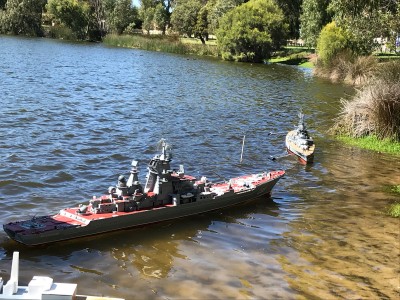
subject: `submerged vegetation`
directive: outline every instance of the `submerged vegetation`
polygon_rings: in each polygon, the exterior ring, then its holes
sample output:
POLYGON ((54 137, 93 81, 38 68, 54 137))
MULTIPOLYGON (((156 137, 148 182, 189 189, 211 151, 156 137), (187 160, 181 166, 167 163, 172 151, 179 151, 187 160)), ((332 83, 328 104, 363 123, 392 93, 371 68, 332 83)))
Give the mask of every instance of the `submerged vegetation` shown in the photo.
MULTIPOLYGON (((388 215, 392 216, 393 217, 400 218, 400 202, 398 201, 396 201, 396 202, 390 205, 388 211, 388 215)), ((400 197, 400 185, 396 185, 396 186, 391 187, 391 192, 399 195, 400 197)))

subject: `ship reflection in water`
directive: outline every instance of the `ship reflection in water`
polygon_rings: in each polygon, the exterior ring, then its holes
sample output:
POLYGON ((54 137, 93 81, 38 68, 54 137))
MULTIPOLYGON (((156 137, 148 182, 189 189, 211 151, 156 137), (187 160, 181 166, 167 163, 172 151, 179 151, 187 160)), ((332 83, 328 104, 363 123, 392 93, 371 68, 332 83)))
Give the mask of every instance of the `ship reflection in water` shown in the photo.
MULTIPOLYGON (((59 245, 53 244, 26 249, 23 262, 25 271, 21 275, 22 280, 31 277, 32 272, 44 272, 50 268, 54 269, 52 277, 63 277, 65 282, 85 282, 85 293, 97 295, 105 290, 109 296, 130 298, 125 295, 130 294, 129 287, 133 286, 142 293, 138 299, 153 298, 155 292, 159 295, 167 295, 171 293, 182 293, 183 297, 192 290, 186 286, 198 287, 203 284, 218 285, 221 281, 221 271, 212 273, 199 272, 203 275, 199 278, 199 273, 192 269, 193 265, 198 265, 200 269, 212 269, 225 260, 230 263, 223 253, 234 251, 238 254, 235 256, 237 266, 244 269, 242 281, 248 280, 249 263, 245 249, 258 245, 262 248, 266 248, 269 241, 285 231, 285 225, 279 221, 279 206, 269 197, 259 197, 251 200, 247 203, 226 209, 137 228, 124 230, 77 240, 66 241, 59 245), (271 230, 266 237, 262 226, 270 226, 271 230), (242 233, 248 231, 248 235, 232 237, 236 231, 242 233), (192 274, 194 278, 186 278, 186 274, 192 274), (165 282, 174 281, 172 286, 165 282), (43 256, 43 251, 49 254, 43 256), (240 257, 244 255, 242 263, 240 257), (110 287, 114 290, 111 294, 110 287)), ((25 246, 7 241, 1 245, 6 249, 5 255, 9 256, 17 247, 25 249, 25 246)), ((258 265, 254 270, 263 267, 258 265)))

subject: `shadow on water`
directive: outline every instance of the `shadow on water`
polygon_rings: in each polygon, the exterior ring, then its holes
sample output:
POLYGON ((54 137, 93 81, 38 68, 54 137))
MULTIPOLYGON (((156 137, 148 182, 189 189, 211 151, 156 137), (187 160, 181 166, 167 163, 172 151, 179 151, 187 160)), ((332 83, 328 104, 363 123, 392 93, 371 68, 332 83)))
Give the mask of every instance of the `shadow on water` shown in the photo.
MULTIPOLYGON (((280 213, 279 204, 272 198, 261 197, 236 206, 207 213, 132 229, 123 230, 101 235, 35 247, 30 247, 22 245, 10 240, 3 241, 0 245, 0 251, 4 265, 11 264, 12 255, 13 251, 20 251, 20 271, 21 282, 28 282, 33 275, 49 273, 56 280, 72 281, 82 276, 86 278, 94 277, 95 281, 112 286, 118 286, 126 280, 141 281, 150 285, 151 278, 168 280, 178 270, 175 266, 193 259, 192 254, 186 254, 187 248, 194 249, 209 247, 203 244, 214 244, 229 251, 230 245, 224 245, 224 230, 236 227, 242 227, 252 231, 260 230, 261 236, 265 234, 262 229, 266 225, 275 223, 280 213), (109 274, 110 269, 114 275, 109 274), (217 239, 221 240, 215 244, 217 239)), ((277 236, 283 232, 284 228, 271 228, 270 235, 277 236)), ((1 269, 0 277, 8 278, 9 269, 1 269)), ((239 245, 235 251, 242 251, 239 245)), ((249 241, 255 244, 260 241, 249 241)), ((85 288, 85 292, 93 289, 85 288)), ((149 293, 148 286, 145 293, 149 293)), ((255 240, 261 237, 254 236, 255 240)))

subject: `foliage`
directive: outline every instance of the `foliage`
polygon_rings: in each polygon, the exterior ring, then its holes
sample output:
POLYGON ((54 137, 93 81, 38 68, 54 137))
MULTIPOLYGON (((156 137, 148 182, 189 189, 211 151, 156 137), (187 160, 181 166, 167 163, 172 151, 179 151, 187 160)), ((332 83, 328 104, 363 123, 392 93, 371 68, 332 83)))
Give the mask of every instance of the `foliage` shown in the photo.
POLYGON ((340 53, 344 51, 347 47, 348 43, 347 35, 344 30, 337 26, 335 22, 331 22, 323 28, 317 41, 318 62, 323 65, 326 66, 332 63, 333 59, 340 53))
POLYGON ((397 1, 387 0, 366 0, 362 1, 352 0, 331 0, 328 9, 334 15, 334 19, 339 26, 348 32, 348 46, 352 52, 358 55, 366 55, 370 54, 377 48, 376 37, 387 37, 390 35, 390 31, 395 28, 389 28, 390 20, 398 19, 398 14, 399 5, 397 1))
POLYGON ((62 24, 58 24, 60 25, 50 27, 47 34, 46 35, 51 38, 69 40, 77 40, 77 37, 75 33, 69 28, 62 24))
POLYGON ((47 11, 55 16, 63 24, 68 28, 76 35, 77 39, 85 39, 87 35, 87 30, 89 23, 89 18, 90 8, 87 2, 80 1, 76 0, 48 0, 47 6, 47 11))
POLYGON ((331 21, 331 17, 327 12, 327 8, 330 0, 303 0, 302 7, 302 12, 300 16, 301 32, 301 37, 304 41, 305 45, 312 47, 316 46, 318 36, 323 26, 331 21))
POLYGON ((5 4, 5 10, 3 11, 0 10, 0 33, 19 35, 40 36, 44 35, 41 26, 42 11, 46 0, 8 0, 5 4))
POLYGON ((126 28, 132 24, 134 25, 138 17, 138 12, 137 8, 132 6, 132 0, 103 0, 104 6, 105 15, 107 19, 110 32, 114 32, 118 34, 122 34, 126 28))
POLYGON ((198 18, 198 12, 202 9, 202 5, 200 1, 194 0, 183 0, 178 2, 178 5, 175 6, 173 12, 171 16, 171 24, 176 32, 182 35, 186 35, 190 38, 194 33, 198 18))
POLYGON ((160 29, 164 35, 167 29, 170 25, 171 12, 171 8, 173 4, 174 0, 141 0, 141 6, 140 4, 139 14, 142 21, 143 22, 142 27, 145 30, 150 34, 150 30, 156 29, 160 29))
POLYGON ((209 19, 209 29, 211 33, 215 33, 217 29, 219 26, 219 21, 223 15, 227 14, 226 13, 244 2, 243 0, 216 0, 212 1, 209 1, 208 3, 210 7, 209 8, 208 21, 209 19))
POLYGON ((155 23, 157 28, 162 28, 162 33, 165 34, 167 25, 168 25, 170 16, 169 13, 160 2, 155 8, 154 11, 154 17, 153 19, 155 23))
POLYGON ((289 36, 296 39, 298 38, 300 34, 299 30, 300 26, 300 18, 302 2, 305 0, 280 0, 275 2, 278 4, 278 5, 282 10, 285 16, 285 19, 288 20, 289 28, 289 36))
POLYGON ((201 40, 202 44, 205 44, 205 39, 208 39, 208 8, 207 6, 203 6, 200 10, 198 14, 196 23, 194 29, 194 36, 199 38, 201 40))
POLYGON ((333 129, 334 133, 347 135, 353 137, 363 137, 371 135, 375 135, 380 139, 390 139, 400 141, 400 61, 392 61, 385 63, 381 63, 378 70, 374 75, 356 94, 352 100, 342 100, 342 110, 333 129))
POLYGON ((229 11, 220 21, 220 27, 217 33, 218 44, 223 59, 247 62, 260 62, 270 57, 272 52, 280 48, 285 42, 285 38, 287 34, 287 24, 285 24, 283 13, 273 0, 251 0, 229 11))
POLYGON ((104 12, 103 5, 103 1, 105 0, 88 0, 89 8, 89 20, 87 32, 88 37, 87 38, 92 41, 100 41, 105 34, 105 20, 106 18, 104 12))

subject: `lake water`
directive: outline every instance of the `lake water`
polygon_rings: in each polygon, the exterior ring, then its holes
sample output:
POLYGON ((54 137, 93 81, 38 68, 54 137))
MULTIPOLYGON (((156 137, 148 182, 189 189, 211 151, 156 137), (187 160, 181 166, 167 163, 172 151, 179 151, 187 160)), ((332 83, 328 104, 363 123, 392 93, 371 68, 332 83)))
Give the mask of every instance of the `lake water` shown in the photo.
POLYGON ((131 159, 138 159, 141 179, 145 175, 147 162, 156 152, 156 143, 163 137, 173 146, 173 166, 184 164, 186 173, 196 176, 205 175, 212 180, 250 173, 284 168, 288 173, 276 186, 270 199, 257 199, 249 204, 160 224, 30 249, 12 241, 0 231, 0 276, 8 281, 13 251, 20 251, 20 282, 27 283, 33 275, 46 275, 59 282, 78 283, 78 293, 138 299, 398 299, 400 295, 400 220, 386 216, 385 212, 396 196, 386 191, 386 186, 400 184, 400 157, 361 150, 338 143, 327 132, 340 108, 340 98, 353 94, 352 88, 314 78, 310 70, 287 66, 230 63, 212 59, 107 47, 101 44, 75 44, 44 39, 29 39, 0 36, 0 221, 4 223, 39 215, 56 213, 59 209, 87 202, 92 196, 104 194, 108 186, 116 184, 119 174, 129 174, 131 159), (284 133, 296 126, 301 107, 316 145, 314 165, 302 166, 291 156, 272 161, 268 157, 284 155, 284 133), (243 163, 239 164, 242 136, 246 135, 243 163))

